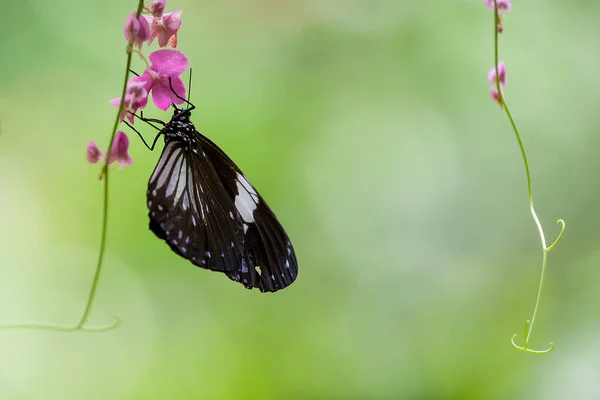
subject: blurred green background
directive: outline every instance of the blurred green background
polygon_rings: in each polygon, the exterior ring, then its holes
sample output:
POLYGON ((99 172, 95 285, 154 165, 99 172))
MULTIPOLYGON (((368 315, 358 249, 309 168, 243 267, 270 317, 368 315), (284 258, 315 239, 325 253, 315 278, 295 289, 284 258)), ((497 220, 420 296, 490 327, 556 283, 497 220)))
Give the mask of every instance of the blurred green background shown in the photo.
MULTIPOLYGON (((176 255, 149 231, 145 197, 147 181, 158 158, 131 135, 133 166, 112 174, 107 259, 90 325, 104 325, 116 314, 124 320, 121 328, 105 333, 60 333, 44 331, 0 331, 0 400, 55 399, 600 399, 599 181, 600 3, 587 0, 514 1, 501 38, 501 57, 509 68, 506 96, 529 152, 536 204, 549 241, 558 233, 557 218, 568 221, 562 243, 550 255, 546 286, 531 345, 541 349, 554 340, 557 349, 548 356, 534 356, 513 350, 509 340, 532 314, 542 260, 538 236, 528 212, 525 177, 517 144, 506 118, 488 96, 487 70, 493 66, 493 18, 481 1, 252 0, 168 1, 166 10, 184 9, 178 49, 189 55, 194 72, 192 96, 195 126, 217 143, 237 162, 276 212, 294 242, 300 264, 299 279, 289 288, 273 295, 250 292, 222 275, 196 268, 176 255)), ((106 147, 116 110, 107 102, 120 94, 125 60, 123 22, 137 1, 72 2, 68 0, 4 2, 0 57, 0 323, 35 321, 75 324, 82 312, 94 271, 100 237, 102 193, 98 166, 85 162, 85 146, 90 139, 106 147)), ((155 131, 140 124, 147 138, 155 131)))

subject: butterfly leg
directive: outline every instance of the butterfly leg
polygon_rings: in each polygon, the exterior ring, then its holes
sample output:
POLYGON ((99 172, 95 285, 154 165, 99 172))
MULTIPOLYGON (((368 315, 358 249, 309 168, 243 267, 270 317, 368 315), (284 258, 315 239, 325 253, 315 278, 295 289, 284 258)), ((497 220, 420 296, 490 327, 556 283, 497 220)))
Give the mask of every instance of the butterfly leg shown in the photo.
POLYGON ((161 132, 158 133, 153 141, 152 146, 149 146, 139 131, 126 121, 123 121, 126 125, 134 131, 140 138, 146 147, 151 151, 153 151, 157 141, 161 134, 161 132))

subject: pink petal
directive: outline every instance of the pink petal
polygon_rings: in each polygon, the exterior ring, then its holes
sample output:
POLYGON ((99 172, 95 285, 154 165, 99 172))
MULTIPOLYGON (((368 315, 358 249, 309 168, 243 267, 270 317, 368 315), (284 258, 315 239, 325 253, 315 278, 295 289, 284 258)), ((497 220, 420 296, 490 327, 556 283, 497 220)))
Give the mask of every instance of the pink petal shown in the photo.
POLYGON ((144 89, 148 92, 149 92, 154 84, 154 79, 150 72, 146 70, 144 70, 143 74, 140 76, 135 76, 130 79, 130 82, 140 83, 144 85, 144 89))
POLYGON ((172 36, 170 32, 165 29, 161 29, 157 30, 156 35, 158 39, 158 43, 160 47, 165 47, 172 36))
MULTIPOLYGON (((115 106, 118 107, 120 106, 120 98, 116 98, 109 101, 110 104, 115 106)), ((120 119, 122 122, 127 114, 127 112, 124 108, 121 112, 120 119)))
POLYGON ((155 106, 165 111, 170 107, 171 103, 171 98, 172 92, 167 82, 166 86, 164 83, 157 84, 153 87, 152 96, 153 101, 155 106))
POLYGON ((174 35, 170 37, 165 47, 170 47, 174 48, 177 47, 178 39, 177 34, 174 34, 174 35))
POLYGON ((510 11, 511 9, 511 4, 509 0, 497 0, 497 4, 499 9, 501 10, 510 11))
POLYGON ((149 55, 149 58, 152 64, 151 69, 157 72, 164 76, 169 77, 179 76, 181 74, 189 67, 189 60, 182 51, 171 49, 162 49, 154 52, 149 55))
MULTIPOLYGON (((135 121, 134 114, 130 112, 125 112, 125 115, 129 122, 129 123, 133 125, 135 121)), ((123 120, 123 117, 121 117, 121 120, 123 120)))
POLYGON ((124 27, 124 35, 127 41, 129 41, 134 37, 136 33, 139 29, 139 22, 136 18, 136 14, 134 11, 133 13, 129 15, 125 22, 124 27))
POLYGON ((115 138, 113 142, 113 151, 117 154, 126 154, 128 150, 129 144, 129 140, 126 134, 122 131, 118 131, 115 136, 115 138))
POLYGON ((115 136, 112 147, 110 156, 109 161, 111 163, 116 161, 120 163, 122 168, 126 164, 132 165, 132 161, 128 153, 129 140, 126 134, 122 131, 118 131, 115 136))
POLYGON ((86 151, 86 157, 88 162, 94 164, 99 162, 102 158, 102 153, 99 149, 95 142, 91 141, 88 144, 86 151))
MULTIPOLYGON (((506 75, 506 68, 505 63, 502 61, 498 63, 498 65, 499 81, 501 85, 506 86, 507 82, 506 75)), ((494 84, 496 83, 496 68, 491 68, 489 72, 488 71, 488 76, 487 78, 489 83, 494 84)))
POLYGON ((151 33, 150 26, 149 22, 143 17, 145 16, 140 16, 139 22, 140 24, 140 29, 136 38, 136 45, 138 45, 138 48, 141 48, 141 44, 145 41, 149 39, 151 33))
POLYGON ((142 43, 149 38, 150 34, 150 27, 147 20, 143 17, 136 18, 136 13, 134 12, 128 16, 125 22, 124 29, 124 35, 127 41, 129 42, 133 41, 134 45, 141 49, 142 43))
MULTIPOLYGON (((180 77, 172 77, 171 80, 172 91, 170 86, 170 93, 171 101, 176 104, 180 104, 184 103, 184 99, 186 98, 186 89, 185 84, 180 77)), ((167 84, 168 86, 168 81, 167 84)))
POLYGON ((500 105, 501 109, 503 107, 503 103, 501 95, 495 87, 490 87, 489 92, 491 98, 500 105))
POLYGON ((148 5, 147 8, 154 17, 159 18, 163 15, 164 9, 166 2, 166 0, 155 0, 155 1, 148 5))

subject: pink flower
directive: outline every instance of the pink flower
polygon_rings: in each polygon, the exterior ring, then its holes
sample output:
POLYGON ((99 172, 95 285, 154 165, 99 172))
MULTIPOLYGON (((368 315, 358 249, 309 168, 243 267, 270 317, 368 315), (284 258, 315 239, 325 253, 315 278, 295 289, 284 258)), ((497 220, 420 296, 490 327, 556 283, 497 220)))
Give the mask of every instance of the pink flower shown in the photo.
MULTIPOLYGON (((126 165, 132 165, 132 160, 128 152, 129 144, 129 140, 126 134, 119 130, 115 135, 111 151, 110 150, 109 164, 116 162, 120 164, 118 169, 122 169, 126 165)), ((106 162, 106 157, 99 149, 97 145, 92 141, 89 141, 87 148, 87 159, 89 163, 97 163, 101 161, 106 162)), ((102 172, 99 178, 102 179, 103 174, 102 172)))
POLYGON ((87 159, 88 162, 94 164, 99 162, 103 157, 103 155, 96 144, 92 141, 91 140, 88 144, 86 153, 87 159))
POLYGON ((162 49, 154 52, 149 55, 151 66, 145 70, 142 76, 131 78, 137 82, 143 83, 147 92, 152 91, 152 98, 155 105, 162 110, 166 110, 170 107, 171 103, 180 104, 184 103, 186 91, 183 80, 179 76, 189 67, 189 60, 181 51, 170 49, 162 49), (174 90, 177 94, 175 96, 174 90))
POLYGON ((132 160, 129 154, 128 155, 129 140, 126 134, 122 131, 118 131, 115 136, 109 158, 109 163, 118 162, 120 165, 120 169, 127 165, 132 165, 132 160))
POLYGON ((133 44, 140 49, 144 41, 148 40, 150 36, 150 27, 148 21, 142 16, 136 19, 136 14, 134 11, 127 19, 124 26, 124 34, 127 41, 130 42, 133 40, 133 44))
POLYGON ((156 18, 161 18, 163 14, 165 5, 166 4, 166 0, 156 0, 147 6, 148 11, 156 18))
MULTIPOLYGON (((511 9, 511 5, 510 0, 497 0, 497 2, 498 10, 503 11, 510 11, 511 9)), ((494 7, 494 0, 483 0, 484 5, 488 8, 492 9, 493 11, 494 7)))
MULTIPOLYGON (((134 115, 137 111, 146 107, 148 99, 148 91, 146 88, 146 82, 141 81, 140 77, 133 77, 128 83, 125 97, 124 106, 121 115, 121 121, 123 121, 125 116, 132 125, 134 122, 134 115)), ((121 98, 116 98, 109 101, 111 105, 119 106, 121 98)))
MULTIPOLYGON (((507 86, 506 69, 505 63, 502 61, 498 63, 498 67, 499 81, 502 86, 507 86)), ((496 68, 491 68, 488 74, 488 81, 491 85, 496 83, 496 68)))
POLYGON ((497 0, 498 9, 504 11, 510 11, 511 9, 511 5, 510 0, 497 0))
POLYGON ((145 16, 146 20, 151 24, 150 38, 148 40, 148 44, 151 44, 154 38, 158 38, 159 47, 177 47, 177 32, 181 25, 181 17, 182 11, 179 10, 174 12, 163 14, 159 17, 154 14, 151 16, 145 16))
POLYGON ((490 87, 489 91, 490 95, 491 98, 501 106, 499 107, 503 107, 503 104, 502 95, 498 93, 498 90, 494 87, 490 87))

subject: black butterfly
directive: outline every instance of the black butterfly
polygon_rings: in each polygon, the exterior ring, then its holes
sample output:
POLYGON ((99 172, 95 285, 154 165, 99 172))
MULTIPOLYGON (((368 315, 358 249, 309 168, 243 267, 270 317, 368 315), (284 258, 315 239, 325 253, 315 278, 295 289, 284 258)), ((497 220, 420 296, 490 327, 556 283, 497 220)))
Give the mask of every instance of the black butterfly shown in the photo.
POLYGON ((225 273, 229 278, 244 285, 248 289, 259 288, 261 292, 274 292, 293 284, 298 272, 297 260, 290 239, 272 211, 234 162, 216 145, 197 130, 190 119, 194 106, 186 100, 189 108, 175 108, 172 118, 167 124, 157 119, 139 118, 149 123, 155 122, 163 125, 150 148, 152 150, 160 134, 164 136, 165 146, 148 184, 147 199, 150 221, 150 228, 159 238, 164 239, 174 252, 200 267, 225 273))

